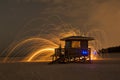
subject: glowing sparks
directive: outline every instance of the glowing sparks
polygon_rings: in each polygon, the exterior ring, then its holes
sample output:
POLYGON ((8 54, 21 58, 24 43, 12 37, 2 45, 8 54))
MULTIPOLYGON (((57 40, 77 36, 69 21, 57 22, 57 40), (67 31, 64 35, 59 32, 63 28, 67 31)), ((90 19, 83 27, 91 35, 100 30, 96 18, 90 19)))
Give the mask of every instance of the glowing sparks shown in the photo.
POLYGON ((59 34, 63 37, 74 36, 72 35, 76 36, 77 34, 73 31, 72 30, 70 31, 65 33, 59 34))
POLYGON ((29 62, 36 56, 40 55, 40 53, 48 51, 50 51, 54 52, 54 48, 44 48, 46 49, 41 49, 37 51, 34 53, 32 53, 32 54, 27 61, 29 62))
MULTIPOLYGON (((77 29, 73 27, 70 25, 63 24, 65 25, 61 25, 62 27, 61 29, 57 28, 56 29, 56 25, 46 25, 49 26, 53 26, 53 28, 52 29, 48 29, 48 31, 45 30, 49 27, 46 27, 44 31, 44 29, 41 29, 40 34, 35 35, 37 36, 33 36, 17 41, 18 42, 14 42, 14 44, 9 47, 7 53, 8 51, 6 58, 4 58, 3 62, 11 62, 14 60, 10 59, 9 60, 9 56, 11 56, 11 54, 14 58, 15 57, 19 55, 26 54, 20 61, 29 62, 45 61, 49 61, 51 57, 50 56, 54 53, 54 49, 58 47, 60 43, 61 45, 61 47, 64 48, 64 44, 65 44, 64 42, 60 42, 60 39, 64 37, 73 36, 78 36, 82 35, 80 31, 80 29, 77 29)), ((97 40, 96 43, 92 44, 90 45, 92 45, 91 50, 91 56, 92 60, 96 60, 97 58, 97 54, 96 56, 95 50, 98 50, 94 48, 95 46, 96 48, 100 48, 96 46, 94 45, 97 44, 98 42, 97 40), (93 47, 93 44, 94 46, 94 47, 93 47)), ((92 31, 87 33, 88 36, 91 36, 92 33, 93 35, 92 31)), ((80 43, 75 43, 78 44, 80 43)), ((100 46, 101 48, 101 45, 100 46)))
MULTIPOLYGON (((94 46, 89 45, 89 47, 91 50, 91 55, 90 55, 92 60, 97 60, 98 59, 98 55, 97 51, 94 46)), ((92 43, 92 45, 93 45, 93 44, 92 43)))
MULTIPOLYGON (((88 48, 91 48, 91 54, 92 60, 95 59, 97 59, 97 56, 94 51, 102 48, 101 41, 101 37, 103 41, 102 35, 103 36, 105 35, 104 31, 97 29, 92 29, 86 33, 82 32, 81 31, 79 27, 74 27, 70 24, 68 24, 57 15, 49 17, 48 17, 47 19, 39 17, 36 18, 29 21, 25 24, 21 33, 19 33, 20 35, 21 36, 17 35, 18 39, 20 36, 20 40, 15 40, 13 44, 8 47, 4 52, 7 53, 6 59, 5 57, 3 61, 4 62, 10 62, 15 61, 9 56, 12 56, 12 58, 16 58, 16 56, 23 55, 21 60, 20 61, 28 62, 41 61, 49 61, 50 57, 54 52, 54 50, 56 47, 57 49, 60 43, 63 49, 65 45, 65 42, 61 42, 60 39, 64 37, 73 36, 83 36, 81 35, 95 37, 96 41, 91 44, 93 46, 88 48), (54 19, 59 21, 59 25, 58 23, 54 23, 54 21, 51 21, 51 20, 55 20, 54 19), (40 23, 38 22, 41 21, 40 23), (48 21, 50 20, 50 22, 48 21)), ((80 45, 76 46, 74 47, 80 47, 78 46, 80 45)), ((74 43, 77 44, 81 44, 79 43, 74 43)))
MULTIPOLYGON (((51 46, 57 47, 59 45, 55 44, 54 42, 50 41, 51 40, 43 39, 43 38, 37 38, 35 37, 35 38, 29 38, 19 42, 19 43, 17 43, 17 45, 14 46, 12 49, 11 48, 8 54, 6 57, 3 62, 5 62, 8 61, 8 58, 12 54, 13 51, 15 51, 15 49, 16 49, 22 46, 22 45, 25 45, 26 43, 30 43, 32 40, 33 42, 37 42, 38 44, 41 44, 41 42, 44 44, 42 47, 45 47, 45 43, 47 46, 50 46, 51 45, 51 46)), ((39 48, 40 49, 40 46, 36 46, 36 44, 33 44, 33 46, 32 47, 36 48, 36 49, 39 48), (35 45, 35 46, 34 46, 35 45)), ((44 50, 41 50, 41 51, 44 51, 44 50)), ((31 54, 31 53, 30 54, 31 54)))
POLYGON ((96 56, 92 54, 91 55, 91 60, 97 60, 97 56, 96 56))

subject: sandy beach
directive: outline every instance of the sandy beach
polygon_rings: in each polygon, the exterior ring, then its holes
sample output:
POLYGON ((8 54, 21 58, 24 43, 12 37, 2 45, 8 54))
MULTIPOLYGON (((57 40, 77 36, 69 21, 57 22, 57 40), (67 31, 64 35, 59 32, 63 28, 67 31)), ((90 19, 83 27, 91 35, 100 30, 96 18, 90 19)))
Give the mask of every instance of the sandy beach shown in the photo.
POLYGON ((48 63, 41 63, 37 62, 31 63, 0 63, 0 80, 120 80, 120 60, 104 60, 102 61, 93 61, 93 63, 91 64, 80 64, 76 63, 66 64, 56 64, 48 65, 48 63))

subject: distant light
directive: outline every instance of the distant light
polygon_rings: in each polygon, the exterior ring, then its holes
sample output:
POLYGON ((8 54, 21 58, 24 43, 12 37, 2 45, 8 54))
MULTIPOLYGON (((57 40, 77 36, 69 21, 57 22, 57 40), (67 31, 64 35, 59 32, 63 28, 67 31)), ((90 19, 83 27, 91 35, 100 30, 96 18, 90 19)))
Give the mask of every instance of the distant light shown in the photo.
POLYGON ((94 49, 93 54, 96 55, 97 53, 96 49, 95 51, 94 49))

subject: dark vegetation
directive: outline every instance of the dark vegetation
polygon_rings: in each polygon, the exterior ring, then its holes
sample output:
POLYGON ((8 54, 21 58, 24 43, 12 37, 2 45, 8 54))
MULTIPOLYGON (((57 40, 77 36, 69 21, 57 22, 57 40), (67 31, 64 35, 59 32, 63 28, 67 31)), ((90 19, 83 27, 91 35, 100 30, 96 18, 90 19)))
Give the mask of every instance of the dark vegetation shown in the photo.
POLYGON ((111 47, 99 50, 99 52, 104 53, 108 52, 109 53, 120 53, 120 46, 114 46, 116 47, 111 47))

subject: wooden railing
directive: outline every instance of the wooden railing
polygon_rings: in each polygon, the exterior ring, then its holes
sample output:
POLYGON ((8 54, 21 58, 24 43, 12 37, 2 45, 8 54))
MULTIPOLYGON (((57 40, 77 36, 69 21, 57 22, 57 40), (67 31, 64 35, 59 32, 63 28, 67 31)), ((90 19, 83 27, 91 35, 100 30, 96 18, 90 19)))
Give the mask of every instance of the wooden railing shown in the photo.
MULTIPOLYGON (((82 56, 82 52, 81 54, 82 50, 81 48, 57 48, 56 47, 54 56, 59 56, 63 55, 71 57, 75 57, 82 56)), ((90 53, 90 47, 88 50, 88 55, 86 55, 87 57, 90 53)))

